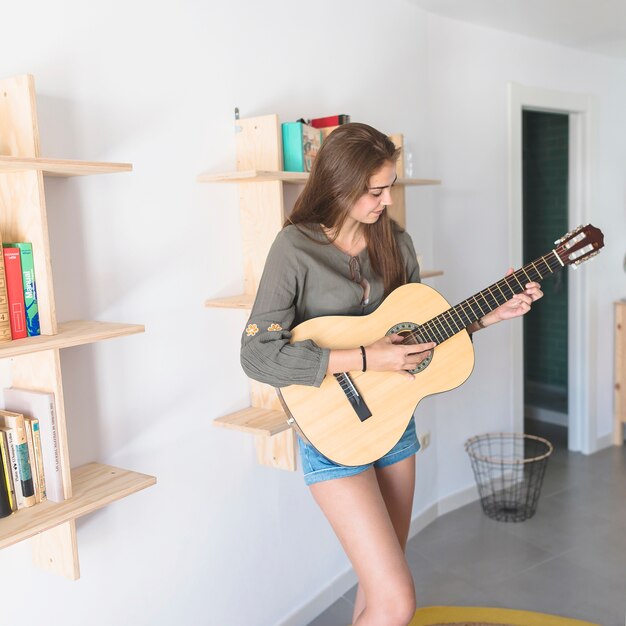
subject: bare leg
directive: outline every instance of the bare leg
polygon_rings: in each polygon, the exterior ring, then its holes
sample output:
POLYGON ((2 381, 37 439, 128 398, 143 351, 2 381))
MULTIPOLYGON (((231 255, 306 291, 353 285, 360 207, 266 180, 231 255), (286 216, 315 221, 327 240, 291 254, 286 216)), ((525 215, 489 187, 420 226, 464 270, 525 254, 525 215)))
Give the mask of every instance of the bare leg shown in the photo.
MULTIPOLYGON (((406 546, 411 519, 415 480, 415 455, 395 464, 375 470, 382 496, 403 552, 406 546)), ((353 615, 354 624, 365 607, 366 600, 362 585, 358 584, 353 615)))
MULTIPOLYGON (((355 570, 367 602, 354 622, 354 626, 406 626, 412 618, 415 610, 415 600, 413 580, 393 523, 388 511, 375 470, 370 469, 357 475, 318 483, 311 486, 311 492, 332 526, 355 570)), ((386 477, 389 473, 383 470, 385 477, 382 482, 387 485, 386 477)))
POLYGON ((399 540, 404 551, 407 542, 411 519, 415 486, 415 455, 395 464, 375 470, 376 472, 382 495, 399 540))

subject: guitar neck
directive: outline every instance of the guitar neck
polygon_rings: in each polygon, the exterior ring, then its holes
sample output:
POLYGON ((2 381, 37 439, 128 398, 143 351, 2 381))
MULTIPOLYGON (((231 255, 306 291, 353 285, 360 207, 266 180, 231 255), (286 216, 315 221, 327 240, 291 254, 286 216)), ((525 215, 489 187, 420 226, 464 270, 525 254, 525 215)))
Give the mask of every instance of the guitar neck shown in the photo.
POLYGON ((420 343, 433 342, 439 344, 465 329, 469 325, 495 309, 509 300, 515 295, 524 292, 526 283, 540 280, 560 270, 564 265, 555 250, 526 265, 520 269, 421 325, 419 329, 407 337, 405 343, 420 343))

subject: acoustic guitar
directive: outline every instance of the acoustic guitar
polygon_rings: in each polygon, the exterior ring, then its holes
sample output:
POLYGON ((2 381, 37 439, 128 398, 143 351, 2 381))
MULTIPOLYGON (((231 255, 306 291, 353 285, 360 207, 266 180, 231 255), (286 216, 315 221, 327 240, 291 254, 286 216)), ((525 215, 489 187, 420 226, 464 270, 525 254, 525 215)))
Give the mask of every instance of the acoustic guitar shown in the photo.
POLYGON ((397 333, 404 336, 403 344, 435 342, 436 346, 414 371, 414 381, 395 372, 353 371, 326 376, 320 387, 293 385, 279 389, 278 393, 291 425, 321 453, 336 463, 352 466, 370 463, 385 455, 401 438, 420 400, 429 395, 449 390, 461 385, 470 375, 474 362, 473 345, 466 327, 524 290, 528 282, 542 280, 568 265, 576 266, 598 253, 604 244, 603 232, 591 225, 578 227, 558 240, 553 250, 453 307, 435 290, 422 284, 406 284, 394 290, 371 315, 363 316, 325 316, 304 321, 292 330, 291 343, 311 339, 322 348, 351 349, 369 345, 386 335, 397 333))

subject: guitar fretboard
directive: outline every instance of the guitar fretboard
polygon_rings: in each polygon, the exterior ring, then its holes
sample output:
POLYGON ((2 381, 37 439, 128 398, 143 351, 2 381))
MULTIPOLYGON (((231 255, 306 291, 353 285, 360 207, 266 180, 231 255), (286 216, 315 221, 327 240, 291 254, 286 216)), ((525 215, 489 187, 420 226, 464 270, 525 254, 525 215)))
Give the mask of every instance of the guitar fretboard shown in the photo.
POLYGON ((495 309, 509 300, 515 295, 524 292, 526 283, 540 280, 552 274, 561 269, 563 265, 555 250, 526 265, 520 269, 460 303, 426 322, 406 337, 403 343, 423 343, 432 342, 439 344, 465 329, 469 325, 495 309))

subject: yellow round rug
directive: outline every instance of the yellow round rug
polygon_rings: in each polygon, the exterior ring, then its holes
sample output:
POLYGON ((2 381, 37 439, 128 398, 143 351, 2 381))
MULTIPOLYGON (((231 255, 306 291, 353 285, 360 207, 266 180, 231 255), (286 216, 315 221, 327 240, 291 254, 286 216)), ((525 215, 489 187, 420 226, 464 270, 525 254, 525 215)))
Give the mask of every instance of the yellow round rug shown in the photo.
POLYGON ((441 607, 425 607, 417 610, 409 626, 601 626, 594 623, 552 615, 516 610, 497 608, 471 607, 441 607))

